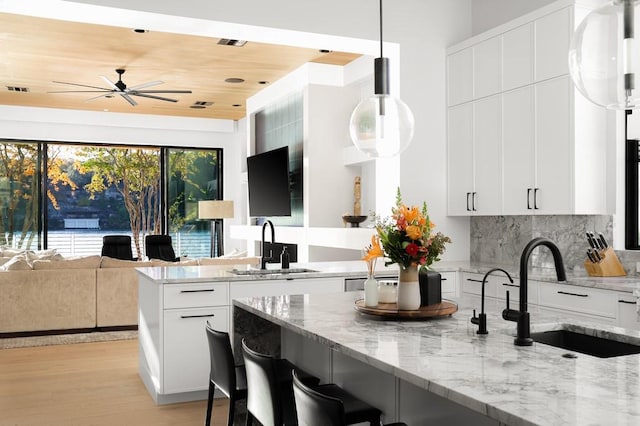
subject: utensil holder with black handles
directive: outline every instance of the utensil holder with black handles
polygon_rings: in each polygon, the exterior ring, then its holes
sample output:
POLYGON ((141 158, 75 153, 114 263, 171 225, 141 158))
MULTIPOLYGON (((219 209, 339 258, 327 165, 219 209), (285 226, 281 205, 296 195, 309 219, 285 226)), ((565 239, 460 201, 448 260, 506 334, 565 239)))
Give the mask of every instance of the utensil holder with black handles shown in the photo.
POLYGON ((622 265, 616 255, 614 250, 610 247, 597 251, 600 256, 601 260, 594 263, 588 259, 584 261, 585 268, 589 276, 603 277, 626 276, 626 273, 622 265))

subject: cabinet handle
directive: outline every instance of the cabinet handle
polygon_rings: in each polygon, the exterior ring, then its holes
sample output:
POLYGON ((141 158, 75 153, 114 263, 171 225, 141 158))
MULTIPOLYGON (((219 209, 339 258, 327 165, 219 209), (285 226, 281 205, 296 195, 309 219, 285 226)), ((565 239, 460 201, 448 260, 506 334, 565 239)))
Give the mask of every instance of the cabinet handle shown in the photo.
POLYGON ((212 314, 202 314, 200 315, 181 315, 182 320, 183 319, 196 318, 210 317, 214 317, 216 315, 212 314))
POLYGON ((568 292, 562 291, 557 291, 558 294, 568 295, 572 296, 583 297, 587 297, 590 295, 586 294, 581 294, 568 292))
POLYGON ((503 286, 512 287, 514 287, 519 288, 520 286, 516 284, 506 283, 502 283, 503 286))
POLYGON ((213 292, 216 290, 214 289, 201 289, 197 290, 181 290, 180 293, 190 293, 207 292, 213 292))
POLYGON ((540 188, 534 188, 533 195, 534 193, 534 209, 539 209, 538 205, 537 204, 537 193, 539 189, 540 188))
POLYGON ((467 211, 471 211, 470 205, 469 201, 471 193, 469 192, 467 192, 466 195, 466 209, 467 211))
POLYGON ((472 210, 475 211, 476 211, 475 201, 477 192, 472 192, 472 210))
POLYGON ((478 282, 478 283, 482 283, 482 280, 475 279, 469 278, 467 278, 467 281, 478 282))
POLYGON ((446 281, 447 279, 448 278, 441 277, 441 281, 446 281))
POLYGON ((531 207, 530 200, 531 188, 527 188, 527 209, 532 209, 531 207))
POLYGON ((622 300, 618 300, 619 303, 635 305, 638 303, 630 301, 622 300))

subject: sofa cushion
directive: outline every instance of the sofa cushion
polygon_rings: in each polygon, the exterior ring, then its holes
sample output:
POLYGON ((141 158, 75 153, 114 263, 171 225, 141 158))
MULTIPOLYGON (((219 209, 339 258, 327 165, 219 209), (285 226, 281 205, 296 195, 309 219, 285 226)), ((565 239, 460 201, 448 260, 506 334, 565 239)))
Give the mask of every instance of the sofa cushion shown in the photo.
POLYGON ((254 256, 250 257, 230 258, 216 257, 218 258, 203 258, 199 259, 199 265, 203 266, 212 265, 242 265, 240 264, 256 265, 260 263, 260 257, 254 256))
POLYGON ((181 259, 180 261, 176 262, 166 261, 158 259, 151 259, 152 266, 197 266, 198 264, 198 260, 196 259, 181 259))
POLYGON ((33 263, 33 269, 37 270, 48 269, 96 269, 100 267, 101 260, 101 256, 97 255, 88 256, 75 258, 66 258, 62 260, 35 260, 33 263))
POLYGON ((0 271, 10 271, 27 270, 31 270, 32 268, 31 264, 28 262, 27 255, 24 253, 13 256, 12 258, 11 258, 0 267, 0 271))
POLYGON ((149 261, 145 262, 141 261, 137 261, 125 260, 113 258, 107 256, 103 256, 100 264, 100 268, 124 268, 128 267, 132 268, 141 267, 146 267, 153 266, 153 263, 149 261))

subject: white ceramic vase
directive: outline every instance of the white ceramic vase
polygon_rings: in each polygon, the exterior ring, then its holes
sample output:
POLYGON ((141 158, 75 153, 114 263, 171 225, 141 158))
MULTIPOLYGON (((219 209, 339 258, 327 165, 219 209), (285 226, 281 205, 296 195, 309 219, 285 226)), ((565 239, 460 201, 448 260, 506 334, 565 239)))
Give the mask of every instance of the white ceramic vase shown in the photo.
POLYGON ((373 276, 369 276, 365 282, 364 285, 365 302, 365 306, 370 307, 376 307, 378 304, 378 285, 377 281, 373 276))
POLYGON ((401 267, 399 275, 397 295, 397 305, 399 310, 416 310, 420 308, 420 287, 418 279, 418 271, 417 266, 410 266, 405 268, 401 267))

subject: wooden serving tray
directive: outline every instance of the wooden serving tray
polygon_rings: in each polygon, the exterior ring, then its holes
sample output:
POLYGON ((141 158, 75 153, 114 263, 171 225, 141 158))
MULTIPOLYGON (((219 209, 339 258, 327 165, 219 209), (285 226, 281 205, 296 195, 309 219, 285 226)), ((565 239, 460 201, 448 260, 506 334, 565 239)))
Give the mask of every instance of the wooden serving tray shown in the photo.
POLYGON ((424 319, 448 316, 454 313, 459 309, 456 303, 443 299, 441 303, 421 307, 416 310, 398 310, 396 303, 380 303, 375 307, 366 307, 364 303, 364 299, 355 300, 355 309, 359 312, 371 315, 379 316, 387 318, 418 319, 424 319))

